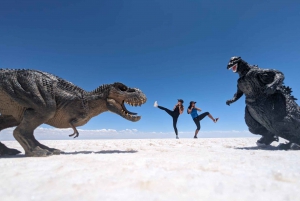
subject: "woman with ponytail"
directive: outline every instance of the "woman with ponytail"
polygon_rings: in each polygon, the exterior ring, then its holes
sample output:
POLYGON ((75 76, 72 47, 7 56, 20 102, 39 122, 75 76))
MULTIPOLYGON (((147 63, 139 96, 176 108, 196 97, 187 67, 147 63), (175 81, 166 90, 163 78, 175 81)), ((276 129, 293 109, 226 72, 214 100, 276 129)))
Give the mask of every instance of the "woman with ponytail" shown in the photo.
POLYGON ((183 102, 185 102, 181 99, 178 99, 178 101, 176 105, 174 106, 173 111, 166 108, 158 105, 157 101, 155 101, 154 106, 155 107, 156 107, 167 112, 172 118, 173 120, 173 127, 176 135, 176 139, 179 139, 178 135, 177 122, 179 115, 183 113, 184 109, 183 102))

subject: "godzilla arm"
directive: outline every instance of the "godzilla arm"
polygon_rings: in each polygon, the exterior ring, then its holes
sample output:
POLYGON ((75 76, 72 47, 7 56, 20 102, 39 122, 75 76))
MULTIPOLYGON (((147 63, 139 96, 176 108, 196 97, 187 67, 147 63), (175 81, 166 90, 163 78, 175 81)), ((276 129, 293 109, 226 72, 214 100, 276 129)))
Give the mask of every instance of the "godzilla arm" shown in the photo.
POLYGON ((260 73, 260 78, 263 83, 267 85, 266 86, 265 93, 267 94, 271 94, 275 93, 276 90, 278 86, 282 85, 284 79, 284 75, 280 71, 272 70, 265 70, 261 75, 260 73))
POLYGON ((243 92, 237 87, 237 92, 235 93, 233 98, 229 100, 226 101, 226 104, 229 105, 234 102, 238 100, 239 98, 243 96, 243 92))

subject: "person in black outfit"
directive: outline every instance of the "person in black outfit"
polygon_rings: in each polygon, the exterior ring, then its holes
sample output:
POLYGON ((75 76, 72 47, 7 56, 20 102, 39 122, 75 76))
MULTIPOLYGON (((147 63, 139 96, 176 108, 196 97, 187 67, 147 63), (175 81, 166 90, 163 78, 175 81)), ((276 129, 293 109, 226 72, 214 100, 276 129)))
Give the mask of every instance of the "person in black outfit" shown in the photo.
POLYGON ((174 106, 173 111, 166 108, 158 105, 157 101, 155 101, 154 106, 154 107, 158 107, 158 108, 167 112, 173 119, 173 127, 176 135, 176 139, 179 139, 178 135, 177 122, 179 115, 183 113, 184 108, 183 103, 184 101, 182 99, 178 99, 178 103, 174 106))

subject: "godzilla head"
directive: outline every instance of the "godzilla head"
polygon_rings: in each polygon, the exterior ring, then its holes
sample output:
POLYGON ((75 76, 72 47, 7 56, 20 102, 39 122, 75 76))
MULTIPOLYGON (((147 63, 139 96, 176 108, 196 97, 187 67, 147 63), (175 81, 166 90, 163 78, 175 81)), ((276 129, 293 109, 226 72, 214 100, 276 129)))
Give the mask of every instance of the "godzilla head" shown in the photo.
POLYGON ((240 75, 244 75, 246 73, 250 70, 250 66, 245 61, 241 59, 241 57, 234 56, 233 58, 232 56, 227 66, 227 68, 229 71, 231 68, 234 73, 239 73, 240 75))
POLYGON ((236 73, 238 69, 239 63, 241 61, 241 57, 234 56, 233 58, 232 56, 227 66, 228 71, 229 70, 232 69, 233 72, 236 73))
POLYGON ((137 88, 130 88, 123 84, 118 82, 115 83, 110 85, 109 86, 109 90, 107 98, 107 106, 108 110, 119 115, 128 120, 131 121, 135 122, 140 120, 142 116, 137 116, 137 113, 130 112, 125 106, 125 104, 128 104, 132 106, 140 106, 145 103, 147 99, 145 95, 142 91, 137 88))

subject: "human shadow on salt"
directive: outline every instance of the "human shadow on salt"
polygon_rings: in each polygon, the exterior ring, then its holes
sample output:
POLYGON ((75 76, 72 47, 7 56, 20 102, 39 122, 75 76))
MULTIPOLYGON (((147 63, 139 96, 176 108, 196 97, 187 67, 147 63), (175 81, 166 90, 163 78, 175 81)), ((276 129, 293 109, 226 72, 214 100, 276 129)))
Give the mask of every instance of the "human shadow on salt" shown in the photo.
POLYGON ((100 151, 83 151, 67 152, 61 153, 61 155, 69 155, 84 154, 116 154, 131 153, 136 153, 139 151, 133 150, 126 151, 116 150, 104 150, 100 151))

